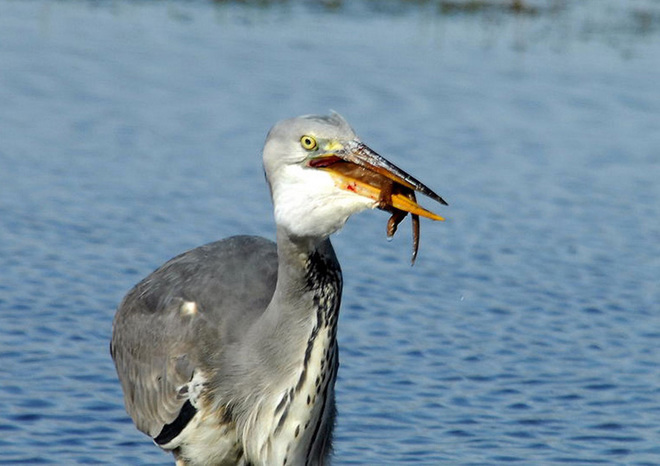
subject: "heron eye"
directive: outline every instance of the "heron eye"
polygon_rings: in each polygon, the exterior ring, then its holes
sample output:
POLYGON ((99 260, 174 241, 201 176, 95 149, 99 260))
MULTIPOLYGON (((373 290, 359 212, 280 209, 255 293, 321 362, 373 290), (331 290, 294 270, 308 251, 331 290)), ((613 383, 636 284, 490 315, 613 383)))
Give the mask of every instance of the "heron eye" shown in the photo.
POLYGON ((301 137, 300 142, 302 147, 307 150, 314 150, 318 147, 316 139, 314 137, 307 135, 301 137))

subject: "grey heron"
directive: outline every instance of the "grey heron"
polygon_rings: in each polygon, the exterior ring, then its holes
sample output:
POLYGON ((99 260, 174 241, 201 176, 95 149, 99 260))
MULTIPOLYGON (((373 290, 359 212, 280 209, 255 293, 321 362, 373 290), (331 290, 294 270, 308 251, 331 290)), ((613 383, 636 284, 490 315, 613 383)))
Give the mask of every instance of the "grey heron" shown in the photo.
POLYGON ((329 463, 335 414, 334 387, 338 368, 337 327, 343 275, 328 236, 339 230, 353 213, 377 207, 393 213, 387 229, 390 236, 407 213, 413 214, 414 250, 416 254, 419 215, 439 221, 443 219, 416 203, 415 191, 446 205, 440 196, 366 146, 342 117, 335 113, 328 116, 304 116, 279 122, 269 131, 263 151, 263 163, 273 202, 276 227, 276 243, 259 237, 237 236, 195 248, 168 261, 136 285, 122 300, 115 315, 110 349, 123 390, 125 406, 138 429, 151 437, 161 448, 173 452, 177 465, 320 465, 329 463))

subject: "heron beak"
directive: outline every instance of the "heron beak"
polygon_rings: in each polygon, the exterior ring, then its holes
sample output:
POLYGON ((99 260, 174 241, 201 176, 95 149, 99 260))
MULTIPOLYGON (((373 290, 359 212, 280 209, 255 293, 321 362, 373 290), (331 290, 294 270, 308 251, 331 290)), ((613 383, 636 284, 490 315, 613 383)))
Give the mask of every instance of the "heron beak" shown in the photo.
POLYGON ((417 203, 414 192, 419 192, 444 205, 448 205, 441 197, 419 181, 384 158, 364 144, 358 141, 351 141, 337 150, 312 158, 308 162, 309 167, 327 170, 340 188, 363 196, 372 199, 377 202, 377 208, 391 212, 402 211, 421 216, 434 220, 445 220, 442 217, 424 208, 417 203))

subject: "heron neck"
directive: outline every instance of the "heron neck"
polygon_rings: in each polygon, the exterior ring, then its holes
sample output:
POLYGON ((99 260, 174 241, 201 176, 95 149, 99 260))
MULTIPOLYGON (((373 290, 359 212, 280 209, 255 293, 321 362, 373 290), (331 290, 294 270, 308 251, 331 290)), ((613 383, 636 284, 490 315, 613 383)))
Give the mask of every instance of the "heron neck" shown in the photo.
POLYGON ((335 270, 340 272, 339 264, 329 238, 297 237, 290 235, 284 228, 278 227, 277 236, 278 266, 278 280, 275 294, 279 292, 289 296, 306 292, 311 288, 320 283, 310 283, 310 274, 329 273, 335 270), (324 265, 331 270, 315 270, 314 267, 324 265))
POLYGON ((312 332, 316 328, 336 324, 341 296, 342 282, 341 271, 329 238, 316 239, 291 237, 283 228, 278 228, 277 237, 278 261, 278 276, 276 288, 272 299, 268 307, 257 324, 260 328, 258 332, 262 340, 262 348, 267 355, 262 353, 262 357, 281 363, 295 365, 299 363, 299 352, 305 348, 312 332), (267 354, 274 351, 279 354, 267 354))
MULTIPOLYGON (((233 407, 239 421, 238 429, 269 433, 268 441, 274 452, 281 447, 292 455, 303 454, 310 455, 313 450, 327 448, 326 438, 322 433, 327 431, 332 422, 334 384, 337 366, 336 329, 340 304, 342 283, 341 272, 329 238, 315 239, 291 237, 283 228, 278 228, 277 237, 278 263, 278 277, 274 295, 266 310, 250 329, 246 339, 251 344, 242 348, 242 357, 227 361, 227 366, 234 368, 229 376, 238 377, 238 390, 227 395, 232 400, 260 400, 257 407, 239 402, 233 407), (286 442, 286 447, 278 446, 278 442, 286 442), (301 425, 305 433, 298 434, 301 425)), ((282 464, 282 458, 273 456, 271 463, 282 464)), ((263 446, 257 442, 256 446, 246 446, 260 452, 263 446)))

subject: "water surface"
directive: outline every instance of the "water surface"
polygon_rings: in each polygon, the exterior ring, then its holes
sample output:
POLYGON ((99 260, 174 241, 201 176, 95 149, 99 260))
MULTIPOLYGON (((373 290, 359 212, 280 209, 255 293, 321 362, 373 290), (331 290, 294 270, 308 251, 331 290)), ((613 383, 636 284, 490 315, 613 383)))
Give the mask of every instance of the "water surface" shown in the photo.
POLYGON ((203 2, 84 2, 0 1, 0 434, 1 464, 171 464, 171 460, 135 429, 125 413, 108 346, 114 308, 132 285, 175 253, 239 232, 274 237, 270 201, 261 170, 260 150, 268 128, 280 118, 335 109, 344 115, 368 144, 439 192, 450 203, 444 224, 423 223, 420 257, 411 269, 408 222, 391 243, 385 240, 386 213, 374 212, 354 217, 334 241, 346 277, 340 328, 341 366, 337 387, 339 412, 335 446, 335 464, 660 464, 660 183, 660 52, 657 3, 647 2, 529 2, 535 9, 516 14, 504 8, 454 9, 452 3, 358 2, 333 8, 288 1, 261 6, 203 2))

